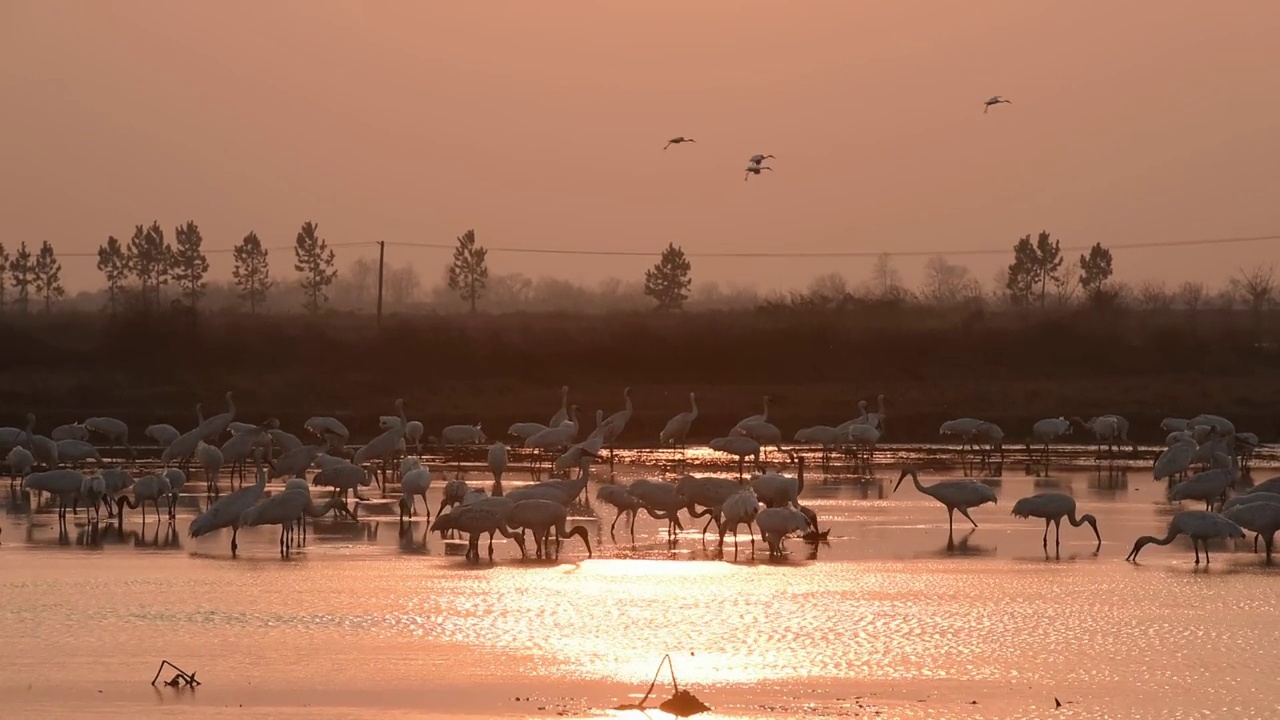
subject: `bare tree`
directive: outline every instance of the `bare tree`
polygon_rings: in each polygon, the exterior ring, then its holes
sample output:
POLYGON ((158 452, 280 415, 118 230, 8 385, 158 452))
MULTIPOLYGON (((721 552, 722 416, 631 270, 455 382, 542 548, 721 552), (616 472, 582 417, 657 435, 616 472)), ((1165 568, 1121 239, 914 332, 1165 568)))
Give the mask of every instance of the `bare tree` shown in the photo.
POLYGON ((953 304, 981 295, 981 288, 977 280, 971 276, 968 267, 951 263, 944 257, 939 255, 930 258, 925 264, 925 276, 921 294, 927 300, 939 305, 953 304))
POLYGON ((1064 264, 1059 276, 1053 281, 1054 295, 1057 304, 1062 307, 1070 306, 1074 300, 1077 292, 1082 287, 1080 266, 1076 264, 1064 264))
POLYGON ((1247 270, 1240 268, 1237 276, 1231 279, 1230 284, 1232 288, 1245 302, 1256 315, 1269 307, 1273 301, 1276 287, 1273 265, 1263 266, 1259 265, 1247 270))
POLYGON ((878 299, 897 299, 905 295, 900 272, 893 266, 891 257, 887 252, 878 255, 872 269, 870 280, 871 294, 878 299))
POLYGON ((815 277, 808 286, 808 294, 813 297, 821 297, 833 300, 840 300, 849 294, 847 279, 840 273, 832 272, 815 277))
POLYGON ((1135 295, 1138 307, 1144 310, 1160 310, 1167 309, 1171 306, 1172 300, 1171 296, 1163 282, 1148 280, 1140 283, 1135 289, 1135 295))
POLYGON ((1178 300, 1185 309, 1194 313, 1203 306, 1207 293, 1206 287, 1203 283, 1191 281, 1186 281, 1180 285, 1176 293, 1178 300))
POLYGON ((385 287, 388 299, 392 307, 403 308, 412 302, 421 286, 421 280, 415 268, 411 265, 404 266, 390 269, 386 272, 385 287))

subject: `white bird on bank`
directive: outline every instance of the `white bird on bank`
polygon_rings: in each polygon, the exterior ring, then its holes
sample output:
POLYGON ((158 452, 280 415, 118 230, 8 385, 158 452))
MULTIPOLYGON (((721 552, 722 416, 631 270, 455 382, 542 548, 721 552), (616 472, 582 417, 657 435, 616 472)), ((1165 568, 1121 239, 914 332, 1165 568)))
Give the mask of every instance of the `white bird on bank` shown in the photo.
POLYGON ((670 444, 684 448, 687 436, 693 421, 698 417, 698 409, 695 394, 691 392, 689 396, 690 410, 676 415, 667 422, 659 436, 660 445, 670 444))

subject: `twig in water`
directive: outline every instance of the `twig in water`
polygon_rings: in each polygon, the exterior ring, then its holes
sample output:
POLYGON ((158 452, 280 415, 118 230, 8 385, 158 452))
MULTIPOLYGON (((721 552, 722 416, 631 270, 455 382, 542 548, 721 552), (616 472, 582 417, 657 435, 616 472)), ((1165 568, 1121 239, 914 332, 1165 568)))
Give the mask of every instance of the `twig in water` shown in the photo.
POLYGON ((712 709, 686 690, 680 690, 674 671, 674 667, 670 655, 666 653, 660 663, 650 684, 643 697, 638 703, 632 703, 616 706, 616 710, 633 710, 647 711, 645 705, 653 691, 664 664, 669 670, 674 692, 672 697, 660 703, 659 709, 677 717, 688 717, 712 709))
POLYGON ((155 686, 166 666, 173 668, 177 672, 172 678, 164 682, 164 685, 171 687, 180 687, 182 686, 194 688, 202 684, 196 678, 196 673, 188 673, 167 660, 162 660, 160 665, 151 683, 152 686, 155 686))

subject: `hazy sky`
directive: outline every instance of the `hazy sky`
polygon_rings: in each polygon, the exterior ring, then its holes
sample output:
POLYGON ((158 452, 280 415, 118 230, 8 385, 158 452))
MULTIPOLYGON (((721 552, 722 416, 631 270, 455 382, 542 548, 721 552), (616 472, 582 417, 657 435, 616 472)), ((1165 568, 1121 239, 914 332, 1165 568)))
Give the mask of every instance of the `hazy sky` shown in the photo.
MULTIPOLYGON (((373 241, 447 242, 473 226, 482 243, 498 246, 657 250, 672 240, 693 255, 695 276, 777 287, 835 269, 860 280, 870 260, 700 259, 698 251, 1009 249, 1020 235, 1047 229, 1070 245, 1280 234, 1280 2, 910 2, 687 0, 416 2, 179 2, 0 0, 0 242, 51 241, 60 252, 92 252, 111 233, 125 240, 137 223, 198 221, 208 248, 229 248, 252 229, 270 246, 291 244, 300 222, 314 219, 330 242, 373 241), (742 182, 747 156, 772 152, 774 172, 742 182), (1014 100, 984 116, 981 101, 995 93, 1014 100), (674 135, 693 136, 699 143, 660 149, 674 135)), ((1280 260, 1280 242, 1116 252, 1118 275, 1221 281, 1239 266, 1280 260)), ((638 276, 652 260, 494 254, 493 271, 556 274, 574 280, 638 276)), ((412 261, 434 282, 447 251, 389 247, 390 262, 412 261)), ((64 273, 76 288, 100 281, 92 258, 65 258, 64 273)), ((1005 257, 962 258, 985 283, 1005 257)), ((214 274, 229 274, 230 258, 214 257, 214 274)), ((902 259, 909 278, 924 259, 902 259)), ((343 249, 344 262, 367 250, 343 249)))

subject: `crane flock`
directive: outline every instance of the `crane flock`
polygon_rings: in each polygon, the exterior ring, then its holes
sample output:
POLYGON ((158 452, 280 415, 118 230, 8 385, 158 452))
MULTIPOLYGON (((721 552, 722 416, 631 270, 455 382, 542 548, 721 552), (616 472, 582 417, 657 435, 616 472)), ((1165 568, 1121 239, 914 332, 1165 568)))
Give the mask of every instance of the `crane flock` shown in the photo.
MULTIPOLYGON (((467 559, 479 560, 479 540, 487 533, 491 560, 495 534, 510 538, 527 554, 526 530, 534 535, 533 555, 543 557, 548 542, 580 537, 589 556, 593 553, 586 528, 572 524, 569 509, 574 502, 587 499, 592 466, 607 456, 612 480, 614 450, 634 413, 631 387, 623 390, 623 408, 609 415, 596 411, 594 429, 581 440, 582 416, 566 385, 560 389, 560 406, 546 424, 519 421, 507 430, 531 454, 532 483, 508 490, 503 487, 512 452, 502 440, 490 444, 480 425, 450 425, 428 440, 446 450, 466 445, 487 446, 486 463, 494 481, 487 489, 471 487, 459 477, 444 480, 443 497, 433 519, 427 496, 435 476, 423 459, 408 452, 421 447, 424 424, 408 420, 403 399, 394 401, 394 413, 379 417, 380 434, 348 452, 351 434, 337 418, 315 415, 302 424, 310 444, 282 429, 274 418, 258 423, 238 421, 233 393, 225 394, 226 411, 207 418, 198 404, 195 427, 183 433, 168 423, 148 426, 143 434, 160 448, 160 465, 141 474, 127 424, 107 416, 59 426, 45 436, 35 433, 36 416, 29 414, 24 428, 0 427, 0 441, 12 488, 20 479, 23 492, 45 493, 57 505, 60 528, 82 505, 97 524, 103 511, 122 524, 126 508, 139 511, 145 524, 149 505, 158 524, 164 502, 169 524, 176 522, 175 508, 192 472, 201 472, 209 502, 188 527, 191 538, 230 528, 231 555, 238 553, 238 531, 245 526, 280 525, 279 552, 289 554, 307 520, 333 513, 356 520, 369 488, 399 486, 397 504, 402 522, 417 516, 419 497, 431 532, 467 535, 467 559), (123 461, 110 467, 92 441, 99 436, 123 451, 123 461), (221 493, 222 470, 229 470, 232 492, 221 493), (539 478, 539 460, 549 460, 551 478, 539 478), (319 503, 313 498, 313 488, 328 488, 330 497, 319 503), (267 492, 269 480, 286 480, 282 491, 267 492), (244 482, 246 465, 253 465, 253 482, 244 482)), ((633 543, 638 513, 666 522, 669 540, 684 529, 678 513, 706 520, 701 532, 703 542, 714 523, 721 554, 728 534, 746 529, 753 555, 757 530, 773 558, 783 555, 783 538, 800 533, 809 542, 827 539, 816 513, 801 501, 805 487, 805 455, 785 448, 765 395, 759 413, 745 417, 706 446, 737 459, 737 478, 695 476, 684 472, 669 480, 648 476, 625 484, 601 483, 595 499, 617 510, 609 536, 625 516, 633 543), (770 447, 798 470, 793 477, 763 463, 770 447)), ((1135 560, 1146 544, 1167 545, 1180 535, 1191 537, 1197 565, 1209 540, 1242 538, 1247 529, 1264 543, 1268 564, 1280 522, 1280 477, 1238 493, 1234 491, 1259 440, 1218 415, 1164 419, 1167 447, 1153 462, 1153 479, 1168 481, 1167 500, 1204 502, 1204 508, 1174 514, 1165 537, 1138 537, 1127 559, 1135 560)), ((861 400, 858 415, 838 425, 814 425, 796 430, 795 443, 819 447, 824 466, 834 450, 852 451, 858 467, 871 468, 871 456, 889 421, 885 395, 877 396, 875 413, 861 400)), ((1088 419, 1048 418, 1034 423, 1026 442, 1030 463, 1049 465, 1049 448, 1079 428, 1098 445, 1099 456, 1132 447, 1127 419, 1110 413, 1088 419)), ((946 507, 950 534, 957 511, 976 528, 973 509, 999 502, 989 480, 966 478, 923 484, 914 465, 902 469, 893 492, 909 477, 918 492, 946 507)), ((1074 527, 1089 525, 1101 550, 1101 534, 1093 514, 1077 515, 1076 501, 1068 494, 1049 492, 1017 500, 1012 516, 1045 520, 1043 546, 1047 553, 1050 524, 1055 527, 1055 547, 1060 546, 1062 520, 1074 527)), ((984 465, 1003 453, 1004 430, 990 422, 967 416, 942 423, 938 433, 959 439, 961 456, 976 451, 984 465)), ((698 413, 697 397, 690 392, 689 409, 672 416, 658 436, 659 445, 685 450, 698 413)))

